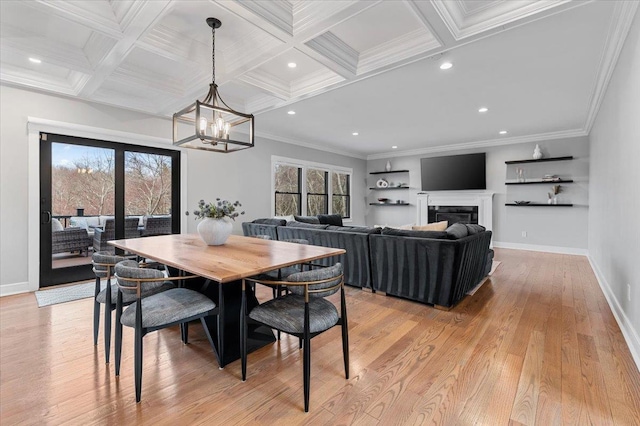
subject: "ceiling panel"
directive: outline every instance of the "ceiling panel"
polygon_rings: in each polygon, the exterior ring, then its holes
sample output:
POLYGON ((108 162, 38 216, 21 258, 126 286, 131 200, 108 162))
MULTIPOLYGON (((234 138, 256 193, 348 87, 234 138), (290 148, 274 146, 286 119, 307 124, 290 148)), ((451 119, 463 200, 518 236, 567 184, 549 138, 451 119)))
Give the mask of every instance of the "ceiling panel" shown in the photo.
POLYGON ((415 15, 409 10, 403 2, 382 2, 331 28, 331 32, 357 51, 362 52, 394 39, 422 27, 415 15))
POLYGON ((417 0, 389 1, 354 0, 334 1, 287 0, 275 2, 226 0, 28 1, 0 0, 0 79, 2 83, 67 95, 168 117, 205 94, 211 78, 211 30, 204 21, 208 16, 222 20, 222 27, 216 31, 216 81, 225 100, 236 109, 257 114, 256 133, 364 156, 384 152, 394 143, 404 150, 496 139, 498 130, 506 128, 514 139, 552 132, 587 132, 639 3, 608 1, 569 1, 417 0), (438 67, 445 59, 454 63, 447 73, 438 67), (27 61, 33 55, 44 61, 38 66, 27 61), (478 116, 478 106, 490 107, 489 113, 478 116), (297 62, 297 68, 287 68, 287 62, 297 62), (298 113, 293 117, 285 114, 290 108, 298 113))

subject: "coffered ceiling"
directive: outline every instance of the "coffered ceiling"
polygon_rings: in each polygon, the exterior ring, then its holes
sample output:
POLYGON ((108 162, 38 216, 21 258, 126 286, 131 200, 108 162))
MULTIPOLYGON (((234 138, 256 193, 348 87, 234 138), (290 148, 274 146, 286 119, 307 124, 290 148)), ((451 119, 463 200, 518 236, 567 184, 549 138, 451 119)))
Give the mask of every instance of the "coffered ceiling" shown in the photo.
POLYGON ((587 134, 638 5, 636 1, 500 0, 356 0, 192 1, 176 0, 0 1, 0 81, 5 84, 31 88, 168 117, 181 108, 206 94, 211 77, 211 32, 204 19, 211 16, 222 20, 222 27, 216 31, 216 79, 225 102, 241 111, 255 113, 258 135, 361 157, 373 158, 398 153, 420 153, 456 147, 518 142, 583 134, 587 134), (451 70, 440 70, 439 65, 446 60, 453 63, 451 70), (480 105, 490 108, 487 113, 477 113, 480 105), (506 135, 497 136, 502 129, 509 129, 506 135))

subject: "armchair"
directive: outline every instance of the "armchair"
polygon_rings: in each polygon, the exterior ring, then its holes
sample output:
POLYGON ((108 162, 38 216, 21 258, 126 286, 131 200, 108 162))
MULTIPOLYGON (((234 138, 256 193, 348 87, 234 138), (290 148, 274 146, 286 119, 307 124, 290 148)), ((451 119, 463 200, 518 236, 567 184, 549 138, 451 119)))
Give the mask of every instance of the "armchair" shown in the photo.
POLYGON ((52 254, 77 251, 81 254, 88 255, 88 251, 91 241, 86 230, 82 228, 68 228, 56 231, 52 231, 52 254))

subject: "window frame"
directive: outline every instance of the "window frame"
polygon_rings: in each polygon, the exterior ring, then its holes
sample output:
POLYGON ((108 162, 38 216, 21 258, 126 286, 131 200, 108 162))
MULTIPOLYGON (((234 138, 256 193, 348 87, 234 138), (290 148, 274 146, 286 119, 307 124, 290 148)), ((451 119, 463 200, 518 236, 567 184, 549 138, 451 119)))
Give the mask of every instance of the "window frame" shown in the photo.
POLYGON ((273 196, 272 201, 272 208, 271 210, 274 216, 276 215, 275 209, 277 196, 278 194, 293 195, 299 196, 299 209, 298 214, 302 215, 303 206, 302 206, 305 200, 303 192, 304 185, 303 184, 304 174, 304 170, 300 167, 298 165, 280 162, 276 163, 272 163, 271 182, 271 187, 273 196), (280 191, 276 192, 275 187, 275 173, 277 165, 281 165, 298 168, 298 188, 299 192, 284 192, 280 191))
POLYGON ((327 214, 333 214, 333 201, 332 173, 335 172, 348 175, 348 195, 336 194, 340 196, 347 197, 348 207, 348 217, 343 217, 343 222, 352 222, 352 197, 353 169, 334 165, 307 161, 277 156, 272 156, 271 161, 271 214, 275 216, 276 203, 275 180, 276 165, 283 165, 300 168, 302 172, 300 175, 301 185, 301 192, 300 215, 306 216, 308 211, 308 195, 326 195, 327 214), (307 176, 307 169, 321 170, 326 172, 325 186, 326 188, 326 194, 308 193, 306 180, 307 176))

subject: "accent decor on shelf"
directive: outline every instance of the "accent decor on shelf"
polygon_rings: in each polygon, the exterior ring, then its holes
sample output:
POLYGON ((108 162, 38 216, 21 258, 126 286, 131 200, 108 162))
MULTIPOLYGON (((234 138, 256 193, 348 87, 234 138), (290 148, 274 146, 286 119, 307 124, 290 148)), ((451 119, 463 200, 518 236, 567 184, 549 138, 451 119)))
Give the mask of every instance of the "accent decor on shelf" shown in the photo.
POLYGON ((540 148, 538 144, 537 143, 533 153, 533 159, 536 160, 540 160, 543 156, 543 155, 540 148))
POLYGON ((253 147, 254 143, 254 115, 238 112, 229 107, 222 99, 218 92, 218 87, 215 81, 215 30, 221 26, 221 21, 210 17, 205 20, 212 30, 212 81, 207 95, 202 101, 198 100, 173 115, 173 145, 185 147, 226 153, 253 147), (236 131, 231 134, 235 127, 236 131))

